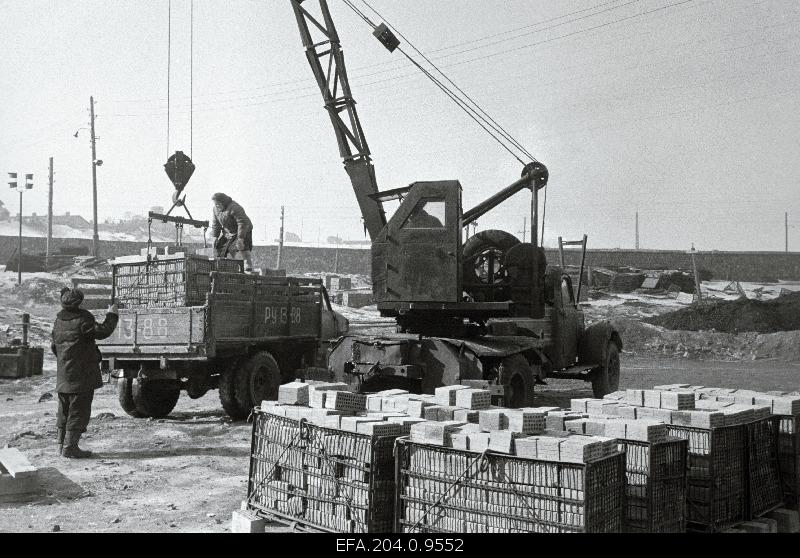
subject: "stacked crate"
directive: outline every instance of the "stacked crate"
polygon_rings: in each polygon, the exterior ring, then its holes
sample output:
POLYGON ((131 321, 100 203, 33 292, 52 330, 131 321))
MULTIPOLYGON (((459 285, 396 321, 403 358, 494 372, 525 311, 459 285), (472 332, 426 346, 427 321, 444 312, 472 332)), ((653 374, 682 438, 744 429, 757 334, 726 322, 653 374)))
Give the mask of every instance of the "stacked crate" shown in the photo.
POLYGON ((599 435, 614 438, 626 455, 626 473, 627 477, 625 531, 630 532, 684 532, 686 523, 686 483, 687 441, 679 438, 668 436, 667 425, 649 416, 637 417, 636 408, 628 409, 624 401, 610 398, 605 400, 589 399, 572 399, 571 410, 587 413, 589 418, 567 420, 564 427, 571 432, 599 435))
POLYGON ((210 292, 212 271, 243 273, 243 262, 239 260, 225 259, 213 259, 192 255, 176 257, 167 256, 163 258, 113 264, 113 290, 115 300, 125 308, 147 307, 151 308, 205 305, 206 295, 210 292))
POLYGON ((322 385, 319 392, 325 391, 325 398, 314 394, 307 384, 292 383, 281 387, 280 398, 284 404, 265 401, 261 409, 255 410, 247 501, 250 508, 283 521, 297 523, 316 530, 347 533, 388 532, 393 526, 394 469, 393 442, 401 432, 401 425, 382 421, 357 421, 352 413, 365 410, 365 396, 340 391, 344 384, 322 385), (309 407, 304 404, 321 401, 320 407, 309 407))
POLYGON ((768 421, 758 421, 749 427, 750 449, 748 453, 752 478, 751 483, 753 487, 750 506, 753 515, 758 515, 778 505, 780 499, 779 491, 775 489, 775 478, 777 474, 774 470, 775 452, 776 450, 782 492, 786 504, 797 508, 800 491, 800 436, 797 429, 800 424, 800 393, 772 392, 764 393, 747 390, 715 388, 701 388, 697 390, 698 404, 711 405, 726 405, 735 404, 769 408, 774 418, 768 421), (777 436, 777 450, 773 447, 777 436))
POLYGON ((536 459, 455 449, 433 444, 427 444, 402 438, 398 440, 397 457, 398 466, 396 528, 398 532, 508 533, 513 532, 618 532, 622 529, 624 490, 624 454, 616 452, 583 462, 536 459))

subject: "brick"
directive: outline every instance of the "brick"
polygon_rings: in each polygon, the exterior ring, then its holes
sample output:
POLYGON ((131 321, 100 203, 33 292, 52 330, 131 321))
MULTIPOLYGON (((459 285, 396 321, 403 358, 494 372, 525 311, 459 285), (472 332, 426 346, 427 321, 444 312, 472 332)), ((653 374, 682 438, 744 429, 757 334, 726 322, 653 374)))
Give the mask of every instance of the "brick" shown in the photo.
POLYGON ((693 410, 695 402, 694 393, 688 392, 678 392, 671 391, 667 392, 662 392, 661 401, 661 408, 673 410, 693 410))
POLYGON ((356 424, 356 432, 367 434, 371 436, 398 436, 402 435, 402 428, 400 424, 386 421, 379 422, 361 422, 356 424))
POLYGON ((588 419, 585 425, 584 429, 584 434, 594 436, 605 436, 606 430, 607 420, 588 419))
POLYGON ((464 422, 473 423, 477 424, 479 420, 479 411, 475 410, 459 408, 453 412, 453 420, 463 421, 464 422))
POLYGON ((266 526, 266 522, 264 519, 257 516, 252 512, 245 510, 235 510, 232 512, 231 527, 231 533, 264 533, 266 526))
POLYGON ((280 386, 279 385, 278 398, 278 402, 293 405, 307 405, 309 402, 309 385, 301 382, 291 382, 280 386))
POLYGON ((564 438, 544 436, 537 437, 537 459, 552 461, 560 461, 560 446, 564 438))
POLYGON ((483 430, 492 431, 503 430, 508 428, 508 418, 503 410, 493 409, 491 410, 485 410, 479 411, 479 424, 483 430))
POLYGON ((690 419, 690 426, 707 429, 720 427, 725 425, 725 416, 722 412, 716 411, 699 411, 689 411, 690 419))
POLYGON ((488 450, 489 446, 490 438, 490 433, 469 433, 468 435, 469 445, 470 451, 482 452, 488 450))
POLYGON ((652 408, 661 408, 661 397, 662 391, 656 390, 644 390, 644 406, 652 408))
POLYGON ((619 405, 617 409, 617 415, 621 418, 634 419, 638 418, 638 413, 639 407, 623 405, 619 405))
POLYGON ((506 416, 508 425, 508 430, 516 432, 520 432, 526 434, 539 434, 544 431, 546 424, 546 419, 545 415, 537 411, 533 411, 520 409, 514 409, 506 412, 506 416))
POLYGON ((572 410, 584 413, 587 412, 587 403, 594 400, 591 398, 575 398, 571 400, 571 404, 570 408, 572 410))
POLYGON ((514 455, 514 443, 516 439, 525 437, 525 435, 519 432, 505 431, 495 431, 490 433, 489 444, 489 449, 501 453, 514 455))
POLYGON ((437 420, 441 422, 454 420, 454 413, 460 408, 453 406, 441 406, 438 410, 438 416, 437 420))
POLYGON ((488 409, 491 403, 491 393, 487 390, 467 388, 469 389, 456 390, 455 395, 455 400, 454 405, 462 408, 474 410, 488 409))
POLYGON ((773 400, 773 405, 772 409, 774 414, 787 415, 796 415, 800 414, 800 397, 793 397, 787 396, 785 397, 775 397, 773 400))
POLYGON ((610 438, 621 439, 627 439, 627 425, 629 421, 617 420, 611 420, 606 424, 605 431, 605 435, 610 438))
POLYGON ((650 416, 653 420, 664 422, 666 424, 671 424, 671 419, 672 411, 668 409, 652 409, 650 416))
POLYGON ((366 409, 369 411, 381 411, 382 409, 383 397, 378 394, 370 394, 366 396, 366 409))
POLYGON ((625 399, 626 402, 632 405, 639 406, 644 406, 644 390, 626 390, 625 399))
POLYGON ((419 418, 424 418, 424 412, 425 408, 436 405, 430 401, 410 399, 408 403, 407 413, 412 417, 419 418))
POLYGON ((442 406, 438 405, 431 405, 423 408, 422 411, 422 416, 425 420, 434 421, 439 421, 439 412, 442 406))
POLYGON ((368 417, 342 417, 340 423, 340 429, 351 432, 358 432, 359 424, 369 422, 377 422, 382 423, 382 420, 368 417))
POLYGON ((682 426, 692 426, 692 411, 672 411, 671 416, 671 424, 682 426))
POLYGON ((326 396, 325 404, 325 408, 344 411, 357 412, 366 410, 366 396, 362 394, 357 394, 345 391, 329 391, 326 396))
POLYGON ((626 439, 655 443, 659 443, 665 441, 667 434, 667 428, 665 424, 650 420, 643 420, 625 421, 626 435, 626 439))
POLYGON ((576 434, 584 434, 586 431, 586 426, 588 419, 576 419, 572 420, 568 420, 564 422, 565 430, 571 433, 576 434))
POLYGON ((572 436, 562 441, 559 448, 560 457, 559 461, 575 463, 584 463, 595 460, 603 456, 603 444, 587 436, 572 436))
POLYGON ((609 402, 601 399, 589 399, 586 403, 586 412, 590 415, 601 415, 603 412, 603 405, 609 402))
POLYGON ((461 432, 451 434, 451 442, 452 448, 462 450, 469 450, 469 435, 466 433, 459 433, 461 432))
POLYGON ((525 438, 521 438, 515 441, 515 456, 531 459, 537 459, 537 437, 527 437, 525 438))
POLYGON ((434 392, 437 404, 443 406, 456 406, 456 392, 465 389, 470 389, 466 386, 462 385, 452 385, 450 386, 444 386, 436 388, 434 392))

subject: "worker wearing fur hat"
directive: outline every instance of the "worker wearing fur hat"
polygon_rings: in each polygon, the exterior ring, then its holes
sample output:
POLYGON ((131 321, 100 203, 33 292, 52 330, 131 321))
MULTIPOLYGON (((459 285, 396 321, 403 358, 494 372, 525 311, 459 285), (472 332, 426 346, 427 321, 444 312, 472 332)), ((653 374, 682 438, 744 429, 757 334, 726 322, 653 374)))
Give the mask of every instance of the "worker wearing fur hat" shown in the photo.
POLYGON ((252 261, 251 257, 252 243, 252 223, 241 206, 224 193, 216 193, 211 197, 214 203, 211 233, 217 257, 226 257, 244 260, 244 272, 252 271, 252 261))
POLYGON ((100 324, 89 311, 80 307, 85 295, 78 289, 64 287, 60 293, 62 310, 58 312, 53 328, 51 349, 57 358, 57 374, 56 387, 59 402, 57 420, 57 427, 59 442, 59 451, 64 457, 75 458, 91 457, 91 452, 80 449, 78 445, 81 436, 86 430, 90 417, 94 390, 103 386, 100 368, 101 355, 94 340, 109 338, 118 323, 118 308, 114 303, 109 307, 104 321, 100 324))

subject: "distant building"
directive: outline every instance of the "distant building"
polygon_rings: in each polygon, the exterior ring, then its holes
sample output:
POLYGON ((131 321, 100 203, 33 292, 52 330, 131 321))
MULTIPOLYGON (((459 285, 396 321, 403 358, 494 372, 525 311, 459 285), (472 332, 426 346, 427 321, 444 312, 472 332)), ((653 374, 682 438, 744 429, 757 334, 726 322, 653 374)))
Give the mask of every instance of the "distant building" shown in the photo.
POLYGON ((284 236, 284 241, 287 242, 301 242, 301 239, 302 240, 300 236, 294 233, 287 231, 285 231, 284 236))
POLYGON ((10 213, 1 200, 0 202, 0 221, 6 221, 10 220, 10 213))

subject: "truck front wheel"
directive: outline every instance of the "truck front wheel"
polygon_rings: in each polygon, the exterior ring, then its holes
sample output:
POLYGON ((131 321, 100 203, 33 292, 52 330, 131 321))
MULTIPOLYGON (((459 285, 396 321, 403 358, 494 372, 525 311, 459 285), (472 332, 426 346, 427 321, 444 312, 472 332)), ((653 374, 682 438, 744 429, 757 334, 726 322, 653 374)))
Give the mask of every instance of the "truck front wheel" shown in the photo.
POLYGON ((236 420, 240 420, 247 417, 249 410, 241 408, 237 402, 235 397, 236 387, 236 379, 239 372, 242 367, 242 361, 238 359, 233 361, 221 372, 218 387, 219 397, 223 408, 230 418, 236 420))
POLYGON ((173 410, 176 405, 180 395, 180 387, 177 381, 173 380, 148 380, 139 378, 133 381, 132 388, 132 398, 137 410, 143 417, 162 418, 167 416, 173 410))
POLYGON ((504 392, 505 406, 512 408, 519 408, 533 405, 535 381, 530 365, 524 356, 518 354, 504 358, 500 366, 499 377, 499 382, 504 388, 504 392))
POLYGON ((275 359, 269 352, 261 351, 252 355, 237 372, 235 382, 235 399, 240 408, 249 414, 250 410, 255 406, 260 405, 263 400, 276 400, 278 396, 278 390, 281 383, 281 374, 280 369, 275 359))
POLYGON ((601 398, 605 395, 618 390, 620 373, 620 363, 619 350, 617 346, 613 341, 609 341, 606 350, 606 357, 604 366, 597 368, 591 374, 591 378, 594 398, 601 398))

